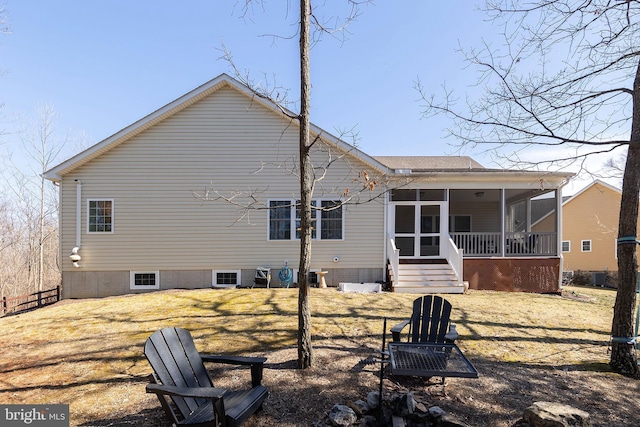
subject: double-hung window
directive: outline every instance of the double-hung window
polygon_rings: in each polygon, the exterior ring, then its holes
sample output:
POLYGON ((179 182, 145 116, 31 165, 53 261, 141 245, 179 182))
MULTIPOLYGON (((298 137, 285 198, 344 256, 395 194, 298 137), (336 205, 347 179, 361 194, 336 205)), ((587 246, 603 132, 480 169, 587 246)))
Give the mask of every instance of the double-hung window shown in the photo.
POLYGON ((321 222, 321 231, 320 235, 322 240, 342 240, 343 224, 343 212, 342 205, 339 201, 329 200, 322 200, 321 205, 322 209, 320 210, 321 222))
POLYGON ((88 233, 113 233, 113 200, 107 199, 90 199, 88 202, 88 207, 87 211, 88 215, 88 233))
MULTIPOLYGON (((269 240, 296 240, 300 239, 301 220, 300 200, 290 200, 273 200, 269 202, 269 240)), ((311 229, 312 239, 321 240, 341 240, 343 237, 343 207, 340 201, 334 200, 312 200, 311 229)))
POLYGON ((280 200, 276 201, 270 201, 269 206, 269 240, 291 240, 291 229, 292 225, 291 216, 291 211, 294 206, 290 200, 280 200))
MULTIPOLYGON (((312 200, 311 205, 312 205, 311 218, 311 229, 312 239, 317 239, 317 217, 316 213, 317 213, 316 209, 317 203, 315 200, 312 200)), ((301 238, 301 215, 300 202, 299 199, 296 203, 296 207, 295 212, 296 216, 295 229, 295 236, 297 240, 301 238)))

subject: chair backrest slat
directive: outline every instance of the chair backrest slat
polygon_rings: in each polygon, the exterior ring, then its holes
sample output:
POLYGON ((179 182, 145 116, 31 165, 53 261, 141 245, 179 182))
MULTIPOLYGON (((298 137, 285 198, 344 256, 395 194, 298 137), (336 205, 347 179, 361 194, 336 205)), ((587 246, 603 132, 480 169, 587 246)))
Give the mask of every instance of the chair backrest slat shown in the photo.
POLYGON ((451 311, 452 307, 449 302, 438 296, 427 295, 414 300, 409 333, 409 341, 414 342, 445 342, 444 338, 448 330, 451 311))
MULTIPOLYGON (((180 328, 166 328, 152 334, 146 342, 144 353, 153 369, 161 384, 182 387, 211 387, 212 384, 189 332, 180 328)), ((173 395, 172 399, 179 411, 184 416, 188 415, 206 401, 206 399, 183 398, 173 395)))

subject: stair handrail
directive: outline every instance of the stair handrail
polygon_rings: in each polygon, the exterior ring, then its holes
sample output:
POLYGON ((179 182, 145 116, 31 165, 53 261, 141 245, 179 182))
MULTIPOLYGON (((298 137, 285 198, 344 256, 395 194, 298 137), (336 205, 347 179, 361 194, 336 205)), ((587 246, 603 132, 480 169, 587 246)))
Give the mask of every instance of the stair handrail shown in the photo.
POLYGON ((394 238, 389 233, 387 243, 387 254, 390 264, 392 272, 393 278, 393 286, 396 286, 398 284, 399 276, 399 254, 400 250, 396 247, 394 238))
POLYGON ((459 284, 461 284, 463 280, 463 260, 464 250, 457 247, 451 236, 449 236, 448 240, 448 246, 445 251, 446 258, 451 267, 456 275, 459 284))

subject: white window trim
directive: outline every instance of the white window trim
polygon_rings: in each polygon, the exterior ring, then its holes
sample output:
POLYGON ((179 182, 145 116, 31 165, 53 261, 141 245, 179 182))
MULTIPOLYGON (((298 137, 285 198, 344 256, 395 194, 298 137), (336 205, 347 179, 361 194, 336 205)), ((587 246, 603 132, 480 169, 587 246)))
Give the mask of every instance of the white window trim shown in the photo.
POLYGON ((130 271, 130 290, 137 290, 156 289, 160 289, 160 278, 159 271, 130 271), (155 278, 156 286, 135 286, 135 274, 155 274, 155 278))
POLYGON ((592 241, 590 240, 581 240, 581 252, 592 252, 593 247, 592 245, 592 241), (585 242, 589 242, 589 250, 585 250, 584 248, 584 244, 585 242))
POLYGON ((222 270, 212 270, 212 287, 234 287, 239 286, 242 284, 241 275, 241 270, 224 270, 220 269, 222 270), (217 274, 219 273, 235 273, 236 275, 236 283, 234 284, 218 284, 217 281, 217 274))
MULTIPOLYGON (((292 279, 292 283, 298 283, 298 275, 299 269, 295 268, 297 269, 292 269, 293 278, 292 279)), ((324 270, 320 269, 311 269, 310 268, 309 273, 316 273, 316 274, 324 270)), ((318 282, 314 283, 317 284, 317 283, 318 282)))
MULTIPOLYGON (((267 205, 270 209, 271 202, 282 201, 289 202, 291 211, 290 222, 290 239, 270 239, 270 215, 267 216, 267 225, 266 229, 267 241, 272 242, 282 242, 299 241, 300 239, 296 237, 296 210, 295 205, 298 199, 280 198, 274 198, 270 199, 267 199, 267 205)), ((315 221, 316 227, 316 236, 313 241, 345 241, 345 217, 346 210, 344 205, 341 205, 341 239, 321 239, 322 225, 321 209, 312 209, 312 213, 316 215, 315 221)), ((315 198, 311 200, 316 202, 316 206, 321 206, 323 201, 338 201, 342 204, 342 200, 335 198, 315 198)))
POLYGON ((561 242, 561 250, 565 243, 569 244, 568 245, 568 250, 564 251, 565 250, 561 251, 565 253, 570 253, 571 251, 571 242, 570 240, 566 240, 561 242))
POLYGON ((87 199, 86 210, 86 228, 87 234, 114 234, 115 224, 115 203, 114 199, 104 198, 93 198, 87 199), (111 202, 111 231, 90 231, 90 202, 98 202, 100 201, 107 201, 111 202))

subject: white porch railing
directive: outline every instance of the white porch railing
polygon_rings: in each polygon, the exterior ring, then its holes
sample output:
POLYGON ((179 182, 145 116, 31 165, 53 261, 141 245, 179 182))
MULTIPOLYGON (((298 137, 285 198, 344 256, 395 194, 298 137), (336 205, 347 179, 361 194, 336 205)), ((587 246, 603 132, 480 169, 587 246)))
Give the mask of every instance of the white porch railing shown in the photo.
POLYGON ((453 241, 456 245, 464 250, 465 255, 470 256, 502 256, 504 247, 504 256, 558 256, 556 232, 505 232, 504 241, 500 232, 457 232, 450 234, 453 241))
POLYGON ((396 247, 395 242, 392 236, 388 234, 387 245, 387 256, 389 260, 391 266, 393 277, 393 284, 397 284, 399 281, 399 256, 400 250, 396 247))
POLYGON ((464 250, 458 247, 455 243, 451 237, 446 239, 445 248, 445 256, 448 262, 455 273, 458 279, 458 283, 462 283, 463 277, 463 264, 464 250))
POLYGON ((557 246, 557 234, 553 232, 537 233, 531 232, 506 232, 505 251, 507 256, 527 256, 531 255, 538 256, 551 256, 558 255, 557 246))
POLYGON ((462 248, 467 256, 498 256, 502 254, 501 241, 501 232, 484 232, 480 233, 476 232, 457 232, 455 233, 450 233, 450 235, 457 247, 462 248))

